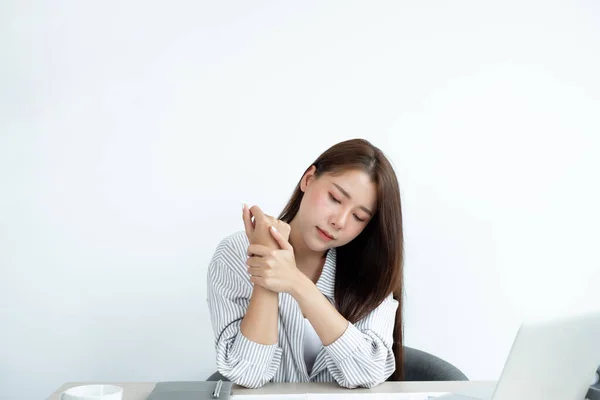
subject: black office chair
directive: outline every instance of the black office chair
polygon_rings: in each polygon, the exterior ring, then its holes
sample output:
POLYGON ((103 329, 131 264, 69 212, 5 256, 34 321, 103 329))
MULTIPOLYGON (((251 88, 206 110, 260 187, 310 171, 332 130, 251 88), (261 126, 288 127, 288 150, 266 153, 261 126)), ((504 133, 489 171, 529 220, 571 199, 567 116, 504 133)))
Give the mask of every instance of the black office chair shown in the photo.
POLYGON ((458 368, 446 361, 436 356, 421 350, 405 346, 404 349, 404 381, 467 381, 468 379, 465 374, 461 372, 458 368))
MULTIPOLYGON (((405 381, 465 381, 469 379, 456 367, 444 360, 429 353, 405 346, 404 349, 404 361, 405 381)), ((228 380, 218 372, 214 372, 206 381, 228 380)))
POLYGON ((221 373, 217 371, 218 372, 213 373, 210 377, 205 380, 208 381, 219 381, 217 380, 229 381, 228 379, 224 377, 221 373))
POLYGON ((596 373, 596 382, 594 385, 590 386, 590 388, 587 393, 586 398, 586 399, 593 400, 600 400, 600 366, 599 366, 596 373))

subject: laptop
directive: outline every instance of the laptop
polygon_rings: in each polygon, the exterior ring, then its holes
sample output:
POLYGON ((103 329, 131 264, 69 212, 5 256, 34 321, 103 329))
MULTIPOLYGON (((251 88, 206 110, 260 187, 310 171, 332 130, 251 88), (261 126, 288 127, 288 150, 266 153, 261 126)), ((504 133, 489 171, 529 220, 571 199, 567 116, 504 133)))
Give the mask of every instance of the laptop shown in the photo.
POLYGON ((535 321, 525 322, 520 326, 497 384, 491 389, 478 389, 462 391, 438 397, 439 400, 584 400, 600 363, 600 310, 596 311, 535 321))

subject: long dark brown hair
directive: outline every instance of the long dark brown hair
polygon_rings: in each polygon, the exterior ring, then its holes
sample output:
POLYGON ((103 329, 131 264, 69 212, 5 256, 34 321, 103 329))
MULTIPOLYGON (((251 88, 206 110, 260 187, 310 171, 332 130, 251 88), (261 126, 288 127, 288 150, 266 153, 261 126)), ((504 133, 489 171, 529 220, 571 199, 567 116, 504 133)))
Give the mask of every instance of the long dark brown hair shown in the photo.
MULTIPOLYGON (((309 171, 312 166, 316 167, 315 178, 325 173, 337 175, 349 170, 361 170, 368 174, 377 187, 377 205, 375 214, 361 233, 349 243, 336 249, 335 303, 338 310, 346 319, 353 323, 361 319, 377 307, 391 292, 399 304, 395 317, 393 350, 397 369, 388 380, 403 380, 403 331, 402 327, 403 299, 403 266, 404 252, 401 203, 398 181, 392 165, 380 149, 363 139, 352 139, 334 145, 320 155, 305 172, 309 171)), ((297 214, 304 194, 298 184, 279 218, 289 224, 297 214)))

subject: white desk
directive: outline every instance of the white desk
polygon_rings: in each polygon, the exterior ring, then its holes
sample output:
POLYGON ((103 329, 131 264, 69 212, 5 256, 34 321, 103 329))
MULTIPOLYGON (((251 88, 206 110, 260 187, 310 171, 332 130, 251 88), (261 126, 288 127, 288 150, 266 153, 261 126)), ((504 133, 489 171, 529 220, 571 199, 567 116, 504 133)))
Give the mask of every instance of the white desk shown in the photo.
MULTIPOLYGON (((343 393, 357 394, 364 393, 406 393, 429 392, 452 392, 477 387, 493 387, 496 381, 441 381, 439 382, 385 382, 372 389, 345 389, 334 383, 270 383, 258 389, 249 389, 234 385, 232 390, 234 395, 262 395, 318 393, 322 394, 343 393)), ((123 400, 145 400, 154 388, 155 382, 70 382, 64 384, 51 395, 47 400, 59 400, 60 393, 71 387, 88 384, 113 384, 124 388, 123 400)))

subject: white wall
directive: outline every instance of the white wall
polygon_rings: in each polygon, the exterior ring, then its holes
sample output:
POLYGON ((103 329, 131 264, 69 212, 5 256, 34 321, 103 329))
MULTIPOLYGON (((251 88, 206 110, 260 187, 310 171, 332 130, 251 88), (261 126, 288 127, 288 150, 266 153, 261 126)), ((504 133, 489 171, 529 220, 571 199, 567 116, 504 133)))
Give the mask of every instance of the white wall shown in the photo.
POLYGON ((215 370, 212 332, 206 304, 205 267, 220 239, 241 227, 241 202, 257 203, 274 215, 281 210, 302 172, 319 153, 337 141, 364 136, 386 152, 397 169, 402 188, 406 242, 406 344, 432 352, 454 363, 472 379, 497 379, 522 316, 592 304, 600 283, 597 137, 600 130, 600 7, 598 2, 545 3, 308 1, 144 2, 25 2, 8 0, 0 8, 0 376, 3 399, 44 398, 66 381, 142 381, 203 379, 215 370))

